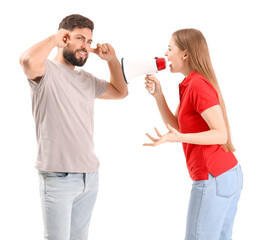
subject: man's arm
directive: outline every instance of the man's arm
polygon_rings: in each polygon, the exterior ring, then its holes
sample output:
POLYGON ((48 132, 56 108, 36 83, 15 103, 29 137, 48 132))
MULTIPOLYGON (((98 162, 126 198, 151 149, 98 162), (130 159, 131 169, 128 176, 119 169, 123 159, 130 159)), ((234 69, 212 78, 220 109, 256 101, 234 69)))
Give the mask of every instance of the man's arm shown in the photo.
POLYGON ((109 68, 111 76, 110 77, 110 84, 109 82, 106 91, 98 98, 103 99, 121 99, 127 96, 128 94, 127 84, 126 83, 123 76, 121 67, 120 63, 117 58, 115 52, 113 48, 110 44, 101 44, 103 45, 98 44, 96 49, 91 49, 91 53, 92 52, 96 54, 102 59, 107 61, 108 63, 109 68))
POLYGON ((28 78, 34 81, 39 82, 45 71, 45 65, 44 63, 47 58, 52 50, 55 46, 62 47, 67 45, 70 38, 69 31, 62 29, 55 33, 57 34, 52 35, 31 47, 20 56, 20 63, 22 66, 24 72, 27 77, 28 78))

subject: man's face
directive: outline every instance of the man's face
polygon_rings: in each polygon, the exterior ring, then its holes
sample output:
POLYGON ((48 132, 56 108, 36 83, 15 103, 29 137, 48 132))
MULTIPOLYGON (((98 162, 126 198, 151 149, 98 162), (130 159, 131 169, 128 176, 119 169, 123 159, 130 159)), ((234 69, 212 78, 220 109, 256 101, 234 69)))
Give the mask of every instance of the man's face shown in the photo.
POLYGON ((74 28, 70 33, 70 41, 68 45, 63 49, 63 56, 66 61, 74 66, 83 66, 88 58, 88 54, 89 54, 92 41, 92 33, 90 29, 88 28, 74 28))

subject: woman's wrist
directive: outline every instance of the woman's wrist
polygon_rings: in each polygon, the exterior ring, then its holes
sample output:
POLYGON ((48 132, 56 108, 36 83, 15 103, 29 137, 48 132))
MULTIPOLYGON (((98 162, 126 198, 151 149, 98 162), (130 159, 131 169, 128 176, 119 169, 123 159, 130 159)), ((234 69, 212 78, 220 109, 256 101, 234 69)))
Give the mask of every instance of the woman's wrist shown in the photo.
POLYGON ((163 101, 164 100, 164 96, 162 92, 160 92, 160 93, 155 95, 154 97, 157 103, 158 102, 163 101))

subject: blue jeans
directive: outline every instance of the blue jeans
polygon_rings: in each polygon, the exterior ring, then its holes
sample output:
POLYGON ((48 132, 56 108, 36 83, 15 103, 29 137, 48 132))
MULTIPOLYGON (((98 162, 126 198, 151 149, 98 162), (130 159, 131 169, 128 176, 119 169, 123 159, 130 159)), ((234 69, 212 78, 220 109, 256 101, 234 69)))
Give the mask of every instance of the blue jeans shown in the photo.
POLYGON ((45 172, 39 171, 40 183, 40 192, 44 224, 44 239, 51 240, 86 240, 88 237, 88 229, 93 209, 96 199, 98 188, 98 181, 99 177, 98 172, 86 173, 63 173, 45 172))
POLYGON ((208 180, 196 181, 193 182, 187 218, 186 235, 185 240, 232 240, 232 231, 234 220, 237 210, 238 203, 243 183, 243 177, 241 168, 238 163, 235 167, 215 178, 210 174, 208 180))

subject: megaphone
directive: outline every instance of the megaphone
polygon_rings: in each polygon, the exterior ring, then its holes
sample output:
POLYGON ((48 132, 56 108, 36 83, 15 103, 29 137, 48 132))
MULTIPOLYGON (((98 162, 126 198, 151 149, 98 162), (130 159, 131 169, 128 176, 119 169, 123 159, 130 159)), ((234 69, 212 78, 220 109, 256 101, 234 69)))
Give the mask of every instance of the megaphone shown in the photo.
POLYGON ((155 75, 155 73, 166 68, 166 62, 164 58, 160 58, 156 57, 152 59, 142 60, 131 60, 123 58, 121 59, 121 63, 123 75, 126 83, 128 84, 131 80, 141 75, 146 74, 155 75))

